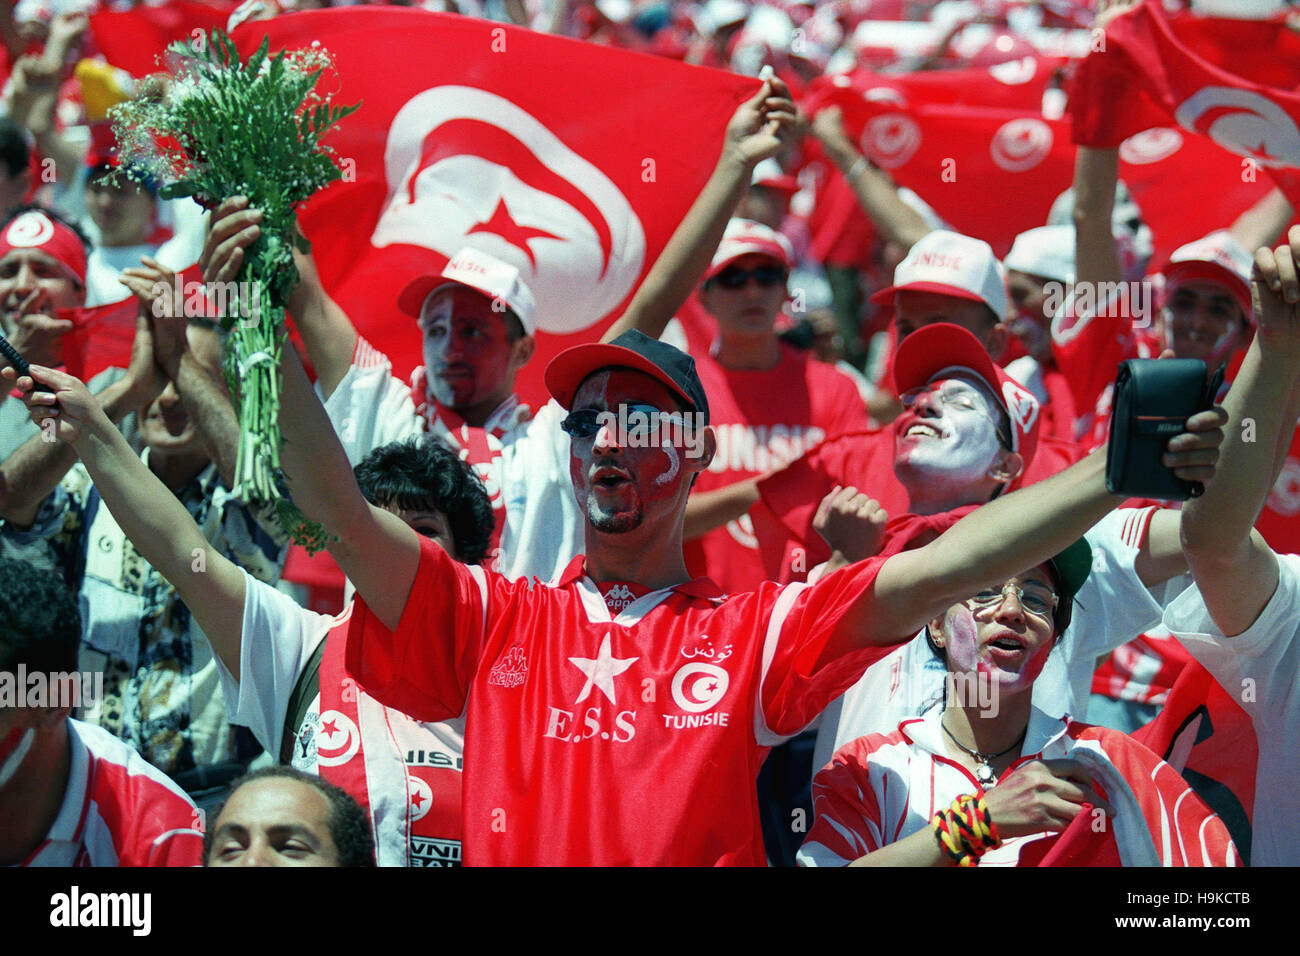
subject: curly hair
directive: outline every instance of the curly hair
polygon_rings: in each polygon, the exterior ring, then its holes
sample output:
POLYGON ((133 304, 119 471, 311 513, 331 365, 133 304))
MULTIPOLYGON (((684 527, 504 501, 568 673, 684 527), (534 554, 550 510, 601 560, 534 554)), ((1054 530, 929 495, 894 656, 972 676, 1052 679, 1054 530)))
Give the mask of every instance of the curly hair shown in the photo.
MULTIPOLYGON (((330 806, 329 829, 338 854, 338 866, 347 868, 376 867, 373 836, 367 816, 355 799, 343 790, 317 776, 309 774, 290 766, 277 765, 263 768, 245 775, 235 782, 227 799, 213 819, 215 823, 235 793, 244 785, 267 779, 281 778, 293 780, 313 788, 326 798, 330 806)), ((213 841, 214 827, 205 827, 203 842, 203 864, 208 867, 213 841)))
POLYGON ((481 480, 469 465, 442 442, 428 436, 393 442, 372 450, 355 468, 355 475, 363 495, 369 503, 381 508, 393 506, 406 510, 427 510, 441 512, 448 520, 458 559, 467 564, 477 564, 487 556, 495 521, 490 500, 481 480))
POLYGON ((21 663, 29 670, 52 673, 77 671, 81 628, 81 621, 76 598, 61 576, 52 571, 39 569, 24 561, 11 558, 0 558, 0 666, 7 670, 21 663))

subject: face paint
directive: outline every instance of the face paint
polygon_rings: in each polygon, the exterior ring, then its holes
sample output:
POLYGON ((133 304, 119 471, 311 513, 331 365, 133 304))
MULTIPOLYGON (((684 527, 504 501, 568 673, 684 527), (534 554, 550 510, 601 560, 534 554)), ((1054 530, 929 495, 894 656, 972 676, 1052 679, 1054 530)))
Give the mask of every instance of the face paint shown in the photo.
POLYGON ((674 445, 665 441, 662 450, 669 459, 669 469, 656 478, 653 483, 656 486, 666 485, 674 479, 680 470, 680 458, 674 445))
POLYGON ((924 487, 927 497, 945 497, 966 492, 971 485, 985 479, 1003 450, 994 425, 1001 411, 983 389, 970 386, 967 390, 977 409, 964 409, 942 402, 937 393, 931 392, 918 399, 912 408, 899 417, 895 426, 895 473, 908 489, 924 487))
POLYGON ((35 729, 30 727, 23 731, 15 726, 0 744, 0 789, 4 788, 14 776, 31 747, 34 739, 35 729))
POLYGON ((970 610, 964 605, 954 605, 948 612, 944 620, 945 650, 950 666, 966 673, 976 672, 987 673, 988 663, 980 660, 979 652, 978 627, 970 610))

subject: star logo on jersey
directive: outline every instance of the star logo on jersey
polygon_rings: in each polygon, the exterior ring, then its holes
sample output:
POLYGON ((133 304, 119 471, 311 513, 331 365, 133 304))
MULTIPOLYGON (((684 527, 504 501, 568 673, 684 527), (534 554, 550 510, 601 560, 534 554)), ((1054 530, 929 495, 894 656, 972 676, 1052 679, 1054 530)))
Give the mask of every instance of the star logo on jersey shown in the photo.
POLYGON ((611 634, 606 632, 599 649, 597 658, 593 659, 574 657, 568 658, 569 662, 579 669, 586 677, 586 682, 574 702, 579 703, 588 697, 594 688, 599 689, 612 705, 617 705, 615 694, 614 678, 628 669, 639 657, 621 659, 613 657, 611 643, 611 634))
POLYGON ((360 745, 360 735, 357 726, 350 718, 336 710, 328 710, 320 713, 316 738, 317 762, 319 766, 339 766, 349 761, 358 752, 360 745))
POLYGON ((429 784, 418 776, 413 775, 408 778, 408 797, 410 808, 410 821, 414 822, 424 817, 429 811, 433 802, 432 790, 429 784))

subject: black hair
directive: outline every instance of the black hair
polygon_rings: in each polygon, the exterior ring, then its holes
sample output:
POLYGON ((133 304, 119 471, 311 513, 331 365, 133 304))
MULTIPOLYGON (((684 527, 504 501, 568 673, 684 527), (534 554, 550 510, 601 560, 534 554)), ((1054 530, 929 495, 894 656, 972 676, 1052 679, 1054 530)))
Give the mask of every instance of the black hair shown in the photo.
POLYGON ((282 778, 296 781, 314 788, 326 798, 330 805, 329 830, 337 851, 339 866, 349 868, 376 867, 373 834, 366 814, 354 798, 345 791, 315 775, 309 774, 290 766, 278 765, 262 768, 247 774, 235 782, 228 797, 213 818, 214 827, 204 827, 203 846, 203 865, 208 866, 212 847, 215 824, 231 798, 244 785, 267 779, 282 778))
POLYGON ((434 438, 426 436, 393 442, 371 450, 355 468, 355 475, 365 500, 378 507, 394 506, 406 510, 427 510, 441 512, 448 521, 458 559, 467 564, 477 564, 487 556, 495 520, 490 500, 481 480, 471 467, 446 445, 434 438))
POLYGON ((26 130, 9 116, 2 116, 0 120, 0 162, 10 177, 16 177, 29 167, 31 147, 26 130))
POLYGON ((16 218, 26 212, 39 212, 51 219, 69 228, 79 239, 87 256, 93 250, 94 244, 80 225, 61 213, 49 207, 36 203, 26 203, 4 210, 0 221, 0 230, 4 229, 16 218))
POLYGON ((77 671, 81 636, 81 622, 76 597, 59 574, 13 558, 0 558, 0 667, 9 672, 22 663, 29 671, 51 673, 77 671))

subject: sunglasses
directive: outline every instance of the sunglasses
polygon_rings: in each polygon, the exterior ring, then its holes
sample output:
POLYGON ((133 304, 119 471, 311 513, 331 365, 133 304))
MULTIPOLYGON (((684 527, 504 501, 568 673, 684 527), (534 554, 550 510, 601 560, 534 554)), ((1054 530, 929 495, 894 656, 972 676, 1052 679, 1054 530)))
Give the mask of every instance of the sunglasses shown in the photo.
POLYGON ((760 287, 768 288, 787 282, 787 273, 783 267, 776 265, 761 265, 749 270, 733 266, 726 267, 710 280, 725 289, 736 290, 743 288, 752 277, 760 287))
POLYGON ((622 405, 617 416, 610 412, 587 408, 571 412, 561 423, 561 429, 574 439, 588 439, 594 437, 604 425, 612 423, 621 427, 627 437, 634 440, 648 436, 658 423, 666 423, 684 430, 693 427, 681 413, 664 411, 650 404, 634 403, 622 405))

